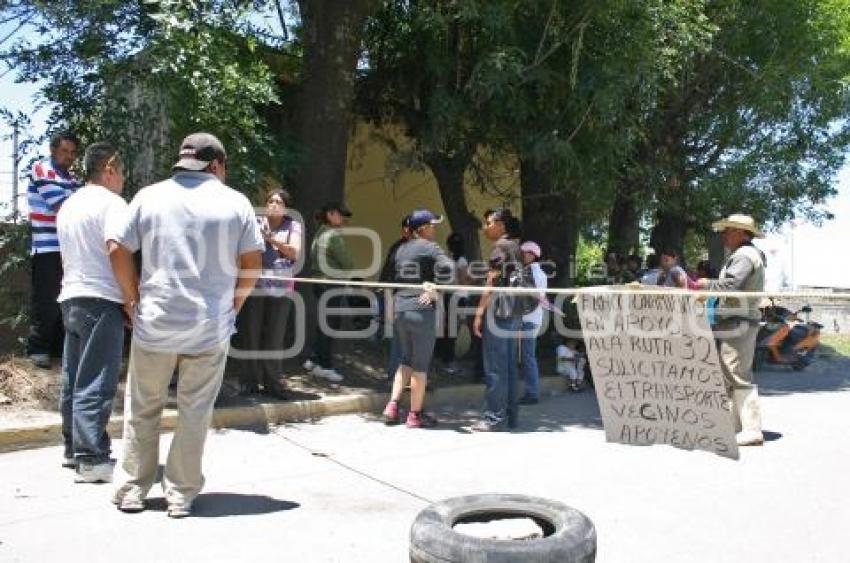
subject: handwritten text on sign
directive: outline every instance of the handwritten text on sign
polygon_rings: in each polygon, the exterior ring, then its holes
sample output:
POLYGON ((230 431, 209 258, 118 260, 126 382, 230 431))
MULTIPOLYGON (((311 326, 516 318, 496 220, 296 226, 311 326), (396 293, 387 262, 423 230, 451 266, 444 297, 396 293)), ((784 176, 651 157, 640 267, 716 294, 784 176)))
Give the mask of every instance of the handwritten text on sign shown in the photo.
POLYGON ((705 450, 737 459, 738 453, 729 405, 714 339, 706 318, 704 306, 693 298, 683 295, 643 295, 638 290, 633 294, 585 294, 578 297, 578 309, 607 440, 634 445, 667 444, 680 448, 705 450))

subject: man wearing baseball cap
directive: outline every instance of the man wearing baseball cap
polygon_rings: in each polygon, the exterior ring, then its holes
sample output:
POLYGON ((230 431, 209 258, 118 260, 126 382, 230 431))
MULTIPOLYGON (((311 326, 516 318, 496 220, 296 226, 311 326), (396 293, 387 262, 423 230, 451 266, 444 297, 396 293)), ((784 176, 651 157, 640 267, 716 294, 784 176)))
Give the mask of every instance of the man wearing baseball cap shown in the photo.
POLYGON ((212 416, 214 402, 221 386, 230 337, 234 333, 236 315, 255 284, 262 265, 263 240, 252 205, 245 196, 225 185, 226 153, 219 139, 207 133, 194 133, 183 140, 172 178, 141 189, 129 205, 129 220, 114 238, 120 248, 113 259, 114 274, 132 311, 133 336, 129 361, 124 435, 125 447, 120 470, 124 475, 113 500, 123 512, 138 512, 145 508, 144 501, 157 476, 159 460, 159 424, 173 371, 179 369, 177 396, 179 419, 170 448, 162 480, 170 518, 188 517, 204 482, 201 465, 205 440, 212 416), (141 278, 137 285, 132 253, 142 250, 141 278))
MULTIPOLYGON (((760 298, 727 297, 720 299, 716 314, 715 332, 717 336, 720 361, 727 388, 731 393, 733 405, 733 419, 740 432, 735 437, 739 446, 762 445, 764 441, 761 426, 760 405, 756 386, 753 381, 752 365, 761 315, 758 307, 760 298)), ((764 237, 751 216, 740 214, 734 214, 712 224, 713 229, 721 234, 724 246, 731 252, 717 280, 702 278, 695 283, 698 289, 724 291, 759 292, 764 290, 766 260, 764 254, 752 244, 752 239, 764 237)))

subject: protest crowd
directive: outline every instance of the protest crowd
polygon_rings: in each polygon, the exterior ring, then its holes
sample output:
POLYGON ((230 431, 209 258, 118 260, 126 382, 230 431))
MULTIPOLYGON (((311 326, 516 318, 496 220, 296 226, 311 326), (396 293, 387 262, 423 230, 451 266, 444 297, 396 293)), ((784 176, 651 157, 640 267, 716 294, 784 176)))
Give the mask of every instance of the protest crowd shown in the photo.
MULTIPOLYGON (((51 357, 62 357, 63 466, 75 469, 77 482, 116 482, 114 502, 124 512, 140 512, 157 477, 159 458, 159 421, 176 371, 179 419, 162 477, 170 518, 186 517, 203 486, 202 461, 204 445, 234 334, 239 333, 239 393, 287 399, 279 351, 295 314, 315 314, 317 323, 302 365, 313 376, 336 384, 346 378, 335 361, 335 332, 341 330, 342 315, 329 313, 348 308, 345 285, 354 264, 343 230, 352 214, 343 202, 328 202, 315 212, 316 231, 292 210, 297 204, 285 188, 268 191, 256 209, 246 196, 227 186, 227 152, 215 136, 199 132, 184 138, 170 178, 141 189, 128 204, 122 197, 126 166, 115 146, 100 142, 87 147, 82 157, 83 181, 70 172, 83 147, 75 134, 61 133, 51 141, 51 157, 33 165, 28 197, 32 230, 32 324, 26 351, 36 365, 49 367, 51 357), (131 334, 125 401, 124 451, 114 467, 107 425, 118 386, 125 334, 131 334), (317 312, 300 313, 291 300, 297 277, 310 284, 317 312)), ((427 383, 436 357, 451 373, 457 372, 454 334, 440 329, 466 323, 474 337, 473 353, 486 389, 484 409, 470 431, 487 432, 516 428, 520 407, 541 401, 537 350, 545 315, 562 313, 546 298, 545 248, 522 237, 521 221, 505 207, 483 213, 483 235, 493 244, 482 268, 475 268, 459 234, 451 233, 445 250, 436 241, 443 217, 427 209, 415 209, 401 220, 401 237, 389 250, 378 282, 407 284, 388 295, 386 316, 392 319, 392 339, 386 368, 392 391, 382 414, 386 423, 424 429, 439 423, 425 408, 427 383), (525 288, 526 292, 500 292, 503 287, 525 288)), ((721 272, 715 272, 707 261, 685 270, 676 251, 666 249, 647 257, 609 253, 606 258, 608 285, 637 284, 674 290, 763 291, 765 257, 751 242, 762 233, 749 215, 734 215, 713 224, 730 254, 721 272)), ((759 320, 758 299, 725 296, 708 299, 713 329, 731 334, 716 341, 739 445, 762 444, 758 394, 751 369, 759 320)), ((588 363, 581 340, 563 337, 555 345, 556 369, 573 392, 583 389, 588 363)))

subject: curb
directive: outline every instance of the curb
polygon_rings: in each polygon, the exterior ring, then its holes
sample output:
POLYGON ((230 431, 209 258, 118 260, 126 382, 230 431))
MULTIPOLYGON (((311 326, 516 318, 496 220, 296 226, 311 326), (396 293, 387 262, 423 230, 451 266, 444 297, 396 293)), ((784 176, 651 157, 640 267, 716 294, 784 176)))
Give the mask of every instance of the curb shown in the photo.
MULTIPOLYGON (((329 416, 375 412, 383 408, 388 398, 388 392, 366 392, 348 395, 325 397, 321 399, 286 402, 263 403, 247 406, 215 408, 211 427, 216 429, 310 421, 329 416)), ((62 444, 62 432, 61 423, 51 423, 0 430, 0 453, 62 444)), ((430 405, 447 405, 467 403, 482 403, 484 396, 484 384, 469 384, 440 388, 428 392, 427 400, 430 405)), ((540 390, 542 395, 548 395, 558 391, 563 385, 560 377, 540 377, 540 390)), ((177 424, 178 415, 176 410, 165 410, 162 415, 160 431, 173 431, 177 424)), ((111 417, 107 428, 111 437, 118 438, 123 435, 123 416, 118 415, 111 417)))

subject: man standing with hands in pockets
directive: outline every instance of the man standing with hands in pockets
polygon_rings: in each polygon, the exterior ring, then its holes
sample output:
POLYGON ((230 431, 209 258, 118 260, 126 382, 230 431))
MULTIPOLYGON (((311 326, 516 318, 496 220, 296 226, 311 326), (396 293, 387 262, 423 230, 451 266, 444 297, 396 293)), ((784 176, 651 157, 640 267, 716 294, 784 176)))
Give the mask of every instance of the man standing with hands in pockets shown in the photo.
POLYGON ((114 270, 127 302, 136 304, 133 319, 134 332, 132 341, 125 406, 125 448, 120 470, 124 473, 113 500, 123 512, 137 512, 144 509, 144 500, 156 478, 159 460, 159 424, 174 369, 179 369, 177 396, 179 418, 165 467, 163 482, 170 518, 190 516, 193 502, 204 484, 201 461, 215 399, 221 386, 230 337, 233 333, 236 314, 255 284, 259 274, 264 243, 251 203, 246 197, 225 185, 226 153, 219 139, 207 133, 196 133, 184 138, 172 178, 140 190, 129 206, 129 221, 116 240, 120 247, 114 270), (134 288, 132 252, 142 251, 142 271, 138 291, 134 288))

